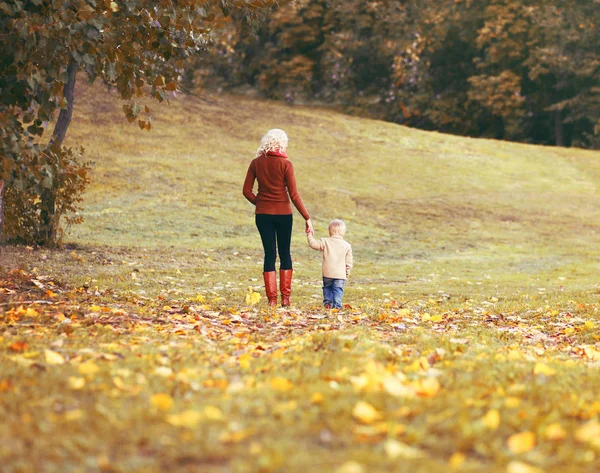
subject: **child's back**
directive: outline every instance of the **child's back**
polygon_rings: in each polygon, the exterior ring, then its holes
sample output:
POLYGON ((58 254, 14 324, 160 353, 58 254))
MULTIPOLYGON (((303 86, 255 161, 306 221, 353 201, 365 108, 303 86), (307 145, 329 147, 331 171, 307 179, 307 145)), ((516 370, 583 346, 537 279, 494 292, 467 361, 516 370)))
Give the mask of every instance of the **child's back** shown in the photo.
POLYGON ((323 252, 322 270, 323 278, 323 283, 324 305, 328 307, 341 308, 341 305, 345 281, 348 277, 353 264, 352 246, 343 237, 345 233, 346 227, 343 221, 339 220, 333 220, 329 226, 329 230, 330 236, 316 240, 312 234, 307 235, 308 243, 310 247, 323 252))

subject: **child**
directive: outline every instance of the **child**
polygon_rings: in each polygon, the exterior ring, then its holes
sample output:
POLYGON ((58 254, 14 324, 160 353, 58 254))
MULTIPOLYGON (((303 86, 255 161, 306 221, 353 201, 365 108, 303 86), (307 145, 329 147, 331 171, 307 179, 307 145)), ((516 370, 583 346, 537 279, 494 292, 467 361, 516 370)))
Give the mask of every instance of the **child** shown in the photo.
POLYGON ((339 219, 335 219, 329 225, 329 237, 316 240, 311 232, 307 234, 308 243, 311 248, 322 251, 323 255, 322 269, 323 275, 323 294, 324 298, 323 303, 326 308, 341 308, 345 282, 348 277, 353 264, 353 258, 351 245, 343 239, 346 229, 345 223, 339 219))

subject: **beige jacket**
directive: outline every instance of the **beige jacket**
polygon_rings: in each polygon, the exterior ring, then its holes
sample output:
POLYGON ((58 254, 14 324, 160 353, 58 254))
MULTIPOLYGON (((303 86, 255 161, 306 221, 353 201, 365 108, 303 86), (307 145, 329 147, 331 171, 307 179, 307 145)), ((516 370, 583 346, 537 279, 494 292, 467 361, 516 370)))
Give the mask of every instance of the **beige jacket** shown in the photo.
POLYGON ((316 240, 311 234, 307 234, 308 245, 312 248, 323 252, 322 272, 324 277, 336 279, 345 279, 349 276, 353 263, 353 257, 351 245, 340 236, 336 235, 316 240))

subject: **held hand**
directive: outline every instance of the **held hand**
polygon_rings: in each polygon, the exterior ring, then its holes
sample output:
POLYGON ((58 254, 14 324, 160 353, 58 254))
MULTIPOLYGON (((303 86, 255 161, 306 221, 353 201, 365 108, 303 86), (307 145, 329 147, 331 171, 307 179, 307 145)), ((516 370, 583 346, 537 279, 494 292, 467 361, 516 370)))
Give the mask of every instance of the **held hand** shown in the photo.
POLYGON ((307 219, 309 220, 306 220, 306 226, 305 230, 306 234, 309 234, 314 235, 314 231, 311 219, 307 219))

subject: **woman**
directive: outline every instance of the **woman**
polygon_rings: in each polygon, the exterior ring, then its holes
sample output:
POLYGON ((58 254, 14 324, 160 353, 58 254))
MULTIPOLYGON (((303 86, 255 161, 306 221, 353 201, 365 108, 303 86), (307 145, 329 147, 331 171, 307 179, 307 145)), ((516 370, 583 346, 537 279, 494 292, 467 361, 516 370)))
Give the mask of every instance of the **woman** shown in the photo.
POLYGON ((256 206, 255 217, 256 225, 260 234, 264 250, 264 263, 263 274, 266 293, 270 307, 277 307, 277 283, 275 266, 277 251, 280 259, 280 281, 281 303, 284 307, 290 305, 290 300, 293 268, 290 251, 291 236, 293 219, 290 198, 296 208, 306 221, 306 233, 314 233, 310 217, 297 190, 293 166, 286 153, 288 138, 284 130, 272 129, 262 139, 255 158, 249 166, 243 188, 243 194, 247 200, 256 206), (258 194, 253 194, 254 180, 258 180, 258 194))

